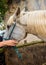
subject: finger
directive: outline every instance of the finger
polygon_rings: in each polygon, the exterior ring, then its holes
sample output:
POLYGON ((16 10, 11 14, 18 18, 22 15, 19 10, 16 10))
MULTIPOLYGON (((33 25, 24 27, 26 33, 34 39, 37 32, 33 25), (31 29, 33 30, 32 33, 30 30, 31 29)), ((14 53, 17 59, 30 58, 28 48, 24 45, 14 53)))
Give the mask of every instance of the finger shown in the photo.
POLYGON ((11 45, 7 45, 10 46, 15 46, 15 44, 9 44, 11 45))
POLYGON ((15 43, 15 44, 19 42, 14 40, 13 43, 15 43))

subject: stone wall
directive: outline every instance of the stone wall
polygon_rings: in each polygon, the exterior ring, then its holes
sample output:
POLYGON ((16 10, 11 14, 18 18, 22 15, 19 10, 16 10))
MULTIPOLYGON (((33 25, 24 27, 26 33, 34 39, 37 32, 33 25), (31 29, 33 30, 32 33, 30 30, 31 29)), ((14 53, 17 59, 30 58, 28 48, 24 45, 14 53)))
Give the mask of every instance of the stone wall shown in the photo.
POLYGON ((30 1, 32 0, 26 0, 28 1, 28 5, 27 6, 29 10, 39 10, 40 9, 45 10, 46 8, 46 0, 34 0, 30 1))

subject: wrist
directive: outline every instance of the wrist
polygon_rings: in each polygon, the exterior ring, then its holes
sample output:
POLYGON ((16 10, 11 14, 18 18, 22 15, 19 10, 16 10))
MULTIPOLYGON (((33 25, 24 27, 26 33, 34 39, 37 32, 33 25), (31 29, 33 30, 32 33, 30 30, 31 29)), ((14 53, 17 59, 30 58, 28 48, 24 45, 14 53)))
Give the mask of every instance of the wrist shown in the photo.
POLYGON ((1 47, 5 46, 3 42, 0 42, 0 47, 1 47))
POLYGON ((2 43, 5 47, 7 43, 8 42, 4 41, 2 43))

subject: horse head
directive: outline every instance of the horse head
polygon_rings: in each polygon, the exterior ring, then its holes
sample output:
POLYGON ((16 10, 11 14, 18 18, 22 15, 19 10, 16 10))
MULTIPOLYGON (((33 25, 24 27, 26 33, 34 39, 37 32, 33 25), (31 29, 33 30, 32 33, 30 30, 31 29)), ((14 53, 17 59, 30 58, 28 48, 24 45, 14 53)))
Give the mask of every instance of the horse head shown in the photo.
POLYGON ((16 12, 9 19, 7 23, 7 29, 6 30, 7 31, 6 33, 7 33, 6 35, 3 36, 6 38, 6 37, 9 38, 10 33, 12 31, 12 33, 10 39, 16 39, 17 41, 19 41, 25 38, 26 35, 26 32, 24 26, 23 26, 20 24, 21 22, 20 22, 20 8, 17 9, 16 12), (14 29, 13 29, 14 28, 14 29), (12 31, 13 30, 13 31, 12 31))

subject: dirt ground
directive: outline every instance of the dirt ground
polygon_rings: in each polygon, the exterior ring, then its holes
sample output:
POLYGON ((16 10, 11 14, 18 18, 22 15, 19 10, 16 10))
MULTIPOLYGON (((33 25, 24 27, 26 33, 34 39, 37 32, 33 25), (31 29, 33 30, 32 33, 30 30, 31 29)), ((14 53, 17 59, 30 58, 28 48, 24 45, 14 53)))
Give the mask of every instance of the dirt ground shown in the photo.
POLYGON ((6 64, 9 65, 46 65, 46 43, 41 43, 39 44, 40 43, 28 46, 24 47, 26 46, 19 48, 18 49, 22 56, 22 58, 18 58, 17 54, 16 53, 12 48, 8 48, 5 52, 6 58, 6 64))

